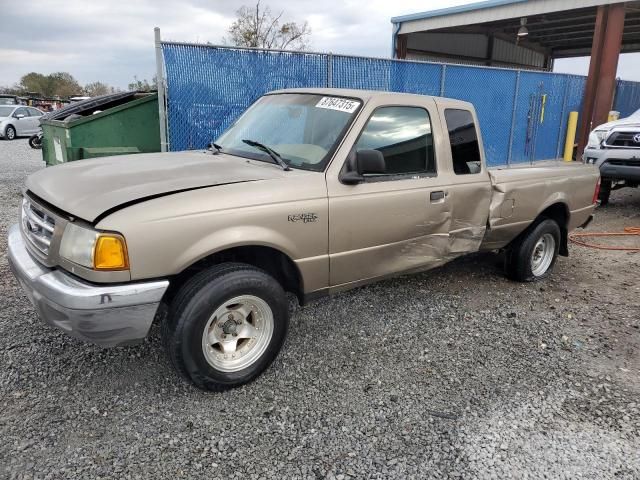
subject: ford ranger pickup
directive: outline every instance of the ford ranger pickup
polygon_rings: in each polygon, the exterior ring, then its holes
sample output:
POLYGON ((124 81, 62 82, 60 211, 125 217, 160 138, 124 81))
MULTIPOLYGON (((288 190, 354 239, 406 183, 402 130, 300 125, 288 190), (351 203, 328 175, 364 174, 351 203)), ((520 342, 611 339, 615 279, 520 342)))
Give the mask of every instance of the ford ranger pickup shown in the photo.
POLYGON ((178 373, 202 389, 219 391, 251 381, 269 366, 279 352, 287 332, 289 316, 288 291, 301 303, 396 275, 428 270, 475 251, 504 250, 506 276, 525 283, 548 277, 559 255, 568 255, 567 233, 588 223, 595 208, 599 175, 597 166, 550 161, 519 168, 487 168, 474 106, 463 101, 406 94, 335 89, 297 89, 272 92, 260 98, 205 151, 143 154, 77 161, 41 170, 27 178, 19 223, 9 230, 8 255, 10 266, 42 320, 74 337, 106 347, 144 340, 154 321, 159 323, 165 350, 178 373))

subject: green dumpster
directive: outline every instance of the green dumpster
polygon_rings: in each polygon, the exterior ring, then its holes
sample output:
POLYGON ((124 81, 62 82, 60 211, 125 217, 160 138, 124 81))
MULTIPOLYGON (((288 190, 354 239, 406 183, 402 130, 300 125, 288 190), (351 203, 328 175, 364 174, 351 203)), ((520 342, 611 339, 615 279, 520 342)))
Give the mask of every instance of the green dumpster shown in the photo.
POLYGON ((47 115, 41 120, 43 135, 43 158, 47 166, 71 161, 104 156, 160 151, 160 137, 157 93, 121 92, 79 102, 47 115))

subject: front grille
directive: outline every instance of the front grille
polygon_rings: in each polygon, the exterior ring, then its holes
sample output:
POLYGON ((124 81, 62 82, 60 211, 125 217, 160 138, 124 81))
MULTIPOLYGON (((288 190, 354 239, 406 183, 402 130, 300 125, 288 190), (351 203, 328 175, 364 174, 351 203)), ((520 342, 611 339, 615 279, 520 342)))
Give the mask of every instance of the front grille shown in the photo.
POLYGON ((630 148, 640 148, 640 130, 638 131, 629 132, 625 131, 615 131, 607 138, 606 143, 607 146, 630 148))
POLYGON ((633 166, 640 167, 640 160, 618 159, 613 158, 608 160, 605 162, 612 165, 621 166, 633 166))
POLYGON ((25 237, 36 250, 46 256, 48 256, 55 227, 55 218, 49 214, 40 206, 33 203, 28 199, 24 197, 22 208, 22 227, 25 237))

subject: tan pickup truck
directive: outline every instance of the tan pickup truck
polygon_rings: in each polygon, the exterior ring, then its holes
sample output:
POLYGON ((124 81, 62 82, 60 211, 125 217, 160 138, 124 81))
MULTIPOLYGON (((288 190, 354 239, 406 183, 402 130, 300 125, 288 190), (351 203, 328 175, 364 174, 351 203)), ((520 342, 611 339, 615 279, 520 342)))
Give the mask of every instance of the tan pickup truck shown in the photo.
POLYGON ((177 371, 202 389, 219 390, 245 383, 260 374, 278 354, 288 329, 288 291, 296 295, 300 303, 392 276, 434 268, 464 254, 485 250, 504 250, 506 275, 517 281, 534 281, 549 275, 558 255, 567 255, 567 232, 590 222, 600 177, 596 166, 550 162, 523 168, 487 169, 476 116, 472 104, 448 99, 404 94, 332 89, 300 89, 273 92, 260 98, 206 151, 134 155, 73 162, 39 171, 27 179, 20 223, 8 232, 9 263, 42 319, 77 338, 110 347, 144 339, 154 321, 160 322, 166 350, 177 371))

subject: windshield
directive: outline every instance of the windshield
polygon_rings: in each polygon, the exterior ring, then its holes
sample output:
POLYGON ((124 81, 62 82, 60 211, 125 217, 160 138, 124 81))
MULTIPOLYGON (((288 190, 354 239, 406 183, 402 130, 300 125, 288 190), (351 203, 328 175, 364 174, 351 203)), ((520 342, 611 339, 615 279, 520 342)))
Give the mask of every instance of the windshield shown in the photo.
POLYGON ((324 169, 339 141, 361 104, 361 100, 310 94, 276 94, 262 97, 255 103, 233 124, 219 138, 216 142, 222 148, 223 152, 243 157, 273 162, 269 154, 249 144, 259 142, 276 152, 289 167, 318 171, 324 169))
POLYGON ((16 108, 12 106, 13 107, 0 106, 0 117, 6 117, 10 116, 13 111, 16 108))

